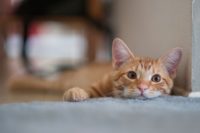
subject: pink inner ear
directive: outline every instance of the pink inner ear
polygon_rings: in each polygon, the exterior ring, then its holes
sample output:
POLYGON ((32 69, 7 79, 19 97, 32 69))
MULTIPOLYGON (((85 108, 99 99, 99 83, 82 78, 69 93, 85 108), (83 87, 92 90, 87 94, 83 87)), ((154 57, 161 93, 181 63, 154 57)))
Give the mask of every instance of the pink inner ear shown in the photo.
POLYGON ((126 45, 122 40, 117 38, 117 40, 116 38, 113 42, 112 50, 113 62, 114 67, 119 67, 129 59, 132 55, 130 51, 126 45))
POLYGON ((166 68, 169 73, 169 74, 173 74, 176 73, 176 72, 178 65, 180 62, 182 55, 182 50, 180 48, 176 48, 172 50, 168 55, 164 57, 164 61, 163 61, 166 68))

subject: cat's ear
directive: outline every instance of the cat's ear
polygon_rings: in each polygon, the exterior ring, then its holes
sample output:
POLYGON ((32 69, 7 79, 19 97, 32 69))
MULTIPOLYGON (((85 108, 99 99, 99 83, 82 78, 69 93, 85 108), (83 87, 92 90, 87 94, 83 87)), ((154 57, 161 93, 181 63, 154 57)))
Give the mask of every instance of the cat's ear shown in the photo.
POLYGON ((181 60, 182 54, 182 49, 180 48, 175 48, 173 49, 172 49, 169 53, 164 56, 160 58, 160 60, 164 65, 169 74, 171 78, 175 78, 176 76, 176 74, 177 68, 181 60))
POLYGON ((112 63, 114 68, 118 68, 123 64, 129 60, 129 59, 134 57, 133 53, 130 50, 125 43, 125 42, 118 38, 117 38, 113 40, 112 49, 112 63))

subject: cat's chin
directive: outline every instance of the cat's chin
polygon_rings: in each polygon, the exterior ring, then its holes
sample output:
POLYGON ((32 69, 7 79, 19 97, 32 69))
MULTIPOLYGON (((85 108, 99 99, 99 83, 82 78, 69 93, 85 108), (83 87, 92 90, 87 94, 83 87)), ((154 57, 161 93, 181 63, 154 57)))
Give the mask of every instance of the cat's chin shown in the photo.
POLYGON ((159 91, 152 91, 148 90, 144 92, 143 96, 149 99, 158 97, 162 95, 163 94, 159 91))
POLYGON ((133 96, 134 99, 143 99, 141 100, 147 99, 151 99, 156 98, 162 95, 161 92, 157 91, 147 91, 142 94, 144 95, 139 94, 141 95, 133 96))

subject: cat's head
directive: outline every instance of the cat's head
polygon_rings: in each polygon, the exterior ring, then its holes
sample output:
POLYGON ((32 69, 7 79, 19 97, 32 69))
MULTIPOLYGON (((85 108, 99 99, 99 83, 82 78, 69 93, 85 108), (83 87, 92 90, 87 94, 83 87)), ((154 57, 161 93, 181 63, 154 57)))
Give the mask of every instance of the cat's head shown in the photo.
POLYGON ((182 49, 180 48, 175 48, 173 49, 165 55, 157 59, 149 58, 141 58, 136 56, 131 52, 127 46, 121 39, 117 38, 113 41, 112 52, 112 62, 114 71, 113 72, 113 77, 115 90, 114 92, 115 96, 129 98, 136 98, 140 97, 147 98, 152 98, 157 97, 161 95, 169 95, 173 86, 173 80, 176 76, 176 73, 178 65, 181 59, 182 53, 182 49))

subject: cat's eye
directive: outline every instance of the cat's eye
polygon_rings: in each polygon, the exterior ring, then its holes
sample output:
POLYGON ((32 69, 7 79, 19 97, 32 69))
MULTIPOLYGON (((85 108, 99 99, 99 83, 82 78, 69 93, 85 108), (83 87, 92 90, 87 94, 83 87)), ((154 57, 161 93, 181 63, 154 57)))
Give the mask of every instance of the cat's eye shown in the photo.
POLYGON ((131 79, 136 79, 137 77, 137 76, 136 72, 132 71, 130 71, 127 73, 127 77, 131 79))
POLYGON ((160 82, 161 80, 161 76, 158 74, 156 74, 152 76, 151 80, 154 82, 160 82))

